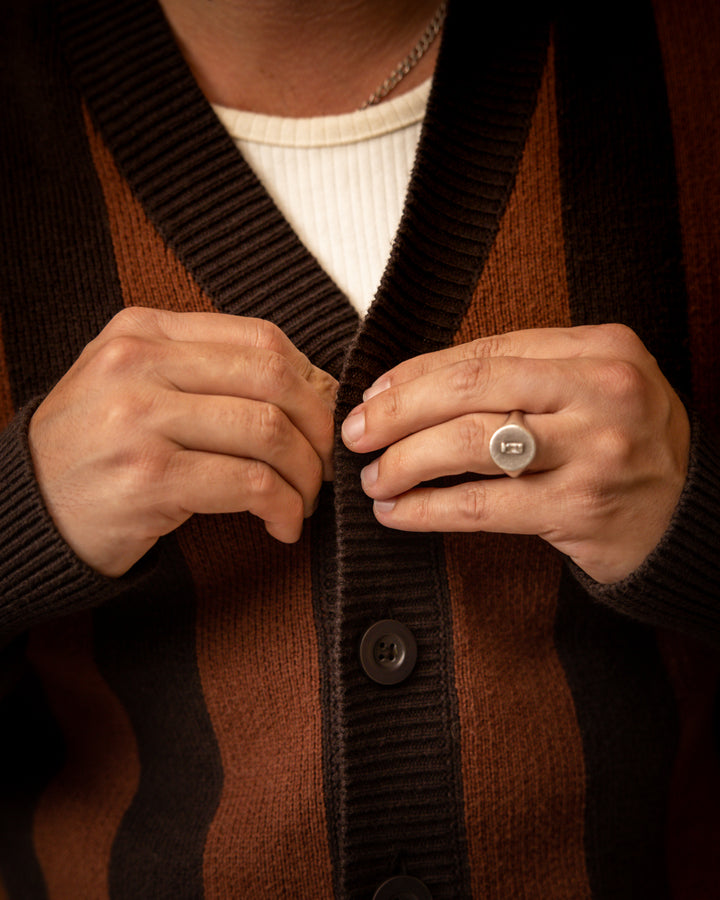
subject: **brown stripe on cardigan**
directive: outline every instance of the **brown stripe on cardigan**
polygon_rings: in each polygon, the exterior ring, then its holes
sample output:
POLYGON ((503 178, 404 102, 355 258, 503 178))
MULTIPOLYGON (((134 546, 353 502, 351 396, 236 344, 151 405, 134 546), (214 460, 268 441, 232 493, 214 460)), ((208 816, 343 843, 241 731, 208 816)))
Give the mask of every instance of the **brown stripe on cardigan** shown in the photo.
POLYGON ((195 578, 198 597, 198 656, 205 697, 222 754, 223 788, 220 803, 208 835, 205 856, 208 873, 214 880, 206 882, 207 896, 295 896, 332 897, 332 876, 323 798, 321 728, 317 642, 312 608, 309 529, 297 545, 283 545, 268 536, 259 520, 247 515, 194 518, 180 531, 180 542, 195 578))
POLYGON ((571 325, 568 305, 559 181, 555 89, 554 55, 551 43, 533 122, 513 192, 502 220, 501 228, 454 343, 459 344, 474 338, 528 328, 565 327, 571 325))
MULTIPOLYGON (((720 322, 720 283, 715 264, 720 255, 720 128, 720 97, 712 85, 720 83, 720 12, 714 0, 697 0, 690 16, 683 0, 656 0, 655 8, 660 46, 664 61, 676 160, 684 265, 690 317, 690 337, 693 365, 693 405, 698 412, 717 422, 719 369, 713 331, 720 322)), ((680 719, 680 735, 677 761, 671 788, 668 829, 668 866, 676 900, 702 900, 716 897, 720 881, 720 827, 717 822, 717 811, 720 806, 720 774, 717 763, 717 736, 713 727, 720 673, 717 655, 699 643, 668 632, 661 636, 661 646, 675 691, 680 719)))
MULTIPOLYGON (((456 640, 456 679, 462 729, 464 787, 473 890, 478 897, 577 898, 589 896, 583 842, 584 774, 582 747, 571 696, 554 645, 554 623, 561 561, 555 552, 535 537, 475 534, 447 536, 445 542, 450 579, 456 640), (550 838, 560 828, 569 837, 561 855, 550 838), (502 864, 511 857, 513 867, 502 864)), ((559 185, 553 57, 550 53, 526 149, 500 231, 455 343, 525 328, 569 325, 559 185)))
POLYGON ((56 900, 85 897, 101 900, 108 897, 108 875, 112 845, 119 824, 137 788, 140 772, 135 737, 125 709, 98 671, 94 658, 91 614, 81 614, 37 627, 30 637, 28 656, 43 684, 50 707, 65 737, 67 749, 66 764, 40 797, 34 820, 34 840, 37 856, 45 878, 49 898, 56 900))
MULTIPOLYGON (((331 896, 331 873, 322 791, 318 658, 311 597, 308 541, 289 549, 268 537, 260 523, 248 515, 193 518, 178 533, 179 544, 190 567, 197 599, 197 654, 204 699, 221 751, 223 775, 222 797, 207 837, 205 859, 214 879, 205 885, 208 897, 225 890, 247 896, 293 889, 300 894, 310 889, 318 897, 331 896)), ((93 156, 104 190, 120 279, 126 305, 152 306, 182 311, 213 311, 215 307, 165 245, 117 169, 111 155, 87 119, 93 156)))

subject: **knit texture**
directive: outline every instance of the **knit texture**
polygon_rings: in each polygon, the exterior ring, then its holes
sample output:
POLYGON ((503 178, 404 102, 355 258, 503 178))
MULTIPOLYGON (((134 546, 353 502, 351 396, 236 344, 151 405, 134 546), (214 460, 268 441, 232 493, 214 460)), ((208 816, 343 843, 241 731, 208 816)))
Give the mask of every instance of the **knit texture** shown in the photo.
POLYGON ((153 0, 30 0, 15 4, 0 40, 0 80, 6 119, 0 146, 3 242, 0 246, 0 403, 2 407, 0 521, 0 894, 16 900, 273 897, 371 898, 382 881, 404 873, 424 880, 434 898, 713 898, 717 895, 720 787, 714 718, 720 642, 717 414, 720 183, 716 161, 720 87, 717 4, 660 0, 611 10, 608 27, 570 3, 551 21, 536 4, 482 12, 456 0, 450 8, 403 217, 379 291, 364 323, 299 241, 205 102, 153 0), (694 413, 690 475, 671 527, 644 565, 619 585, 597 586, 538 538, 503 535, 412 535, 379 527, 357 477, 365 460, 336 443, 336 475, 297 545, 278 545, 249 514, 194 517, 121 579, 103 579, 74 557, 49 518, 34 476, 27 434, 35 406, 114 313, 130 305, 264 317, 278 324, 311 360, 339 377, 338 424, 379 374, 405 357, 513 329, 621 320, 638 331, 694 413), (419 652, 414 674, 396 687, 370 683, 358 662, 357 645, 371 622, 396 617, 415 633, 419 652))

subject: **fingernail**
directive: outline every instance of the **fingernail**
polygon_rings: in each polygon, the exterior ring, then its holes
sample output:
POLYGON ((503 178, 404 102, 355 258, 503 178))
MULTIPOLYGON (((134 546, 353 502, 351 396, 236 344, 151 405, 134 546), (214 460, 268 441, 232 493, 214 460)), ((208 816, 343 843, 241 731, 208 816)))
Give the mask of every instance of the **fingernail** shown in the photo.
POLYGON ((354 443, 361 438, 365 431, 365 414, 361 407, 353 411, 345 420, 342 427, 342 434, 347 443, 354 443))
POLYGON ((375 512, 384 513, 391 512, 395 508, 396 504, 396 500, 392 499, 388 500, 378 500, 374 501, 374 508, 375 512))
POLYGON ((365 391, 363 395, 363 400, 366 401, 388 389, 391 386, 390 379, 385 376, 382 376, 365 391))
POLYGON ((378 477, 379 463, 377 459, 362 469, 360 474, 363 487, 366 490, 374 485, 378 477))

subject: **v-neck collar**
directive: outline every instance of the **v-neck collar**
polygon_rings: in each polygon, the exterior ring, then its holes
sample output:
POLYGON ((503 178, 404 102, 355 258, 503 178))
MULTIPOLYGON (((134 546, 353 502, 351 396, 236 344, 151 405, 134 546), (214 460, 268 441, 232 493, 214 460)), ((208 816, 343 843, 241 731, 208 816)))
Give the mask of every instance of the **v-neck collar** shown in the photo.
POLYGON ((65 52, 88 110, 123 174, 157 230, 221 311, 265 318, 278 324, 313 361, 339 376, 348 345, 355 338, 357 353, 347 362, 364 384, 401 358, 446 344, 460 321, 495 236, 512 186, 531 118, 546 52, 547 28, 538 18, 525 17, 521 26, 507 14, 486 14, 481 35, 471 28, 472 4, 455 0, 448 15, 431 95, 402 220, 389 262, 370 313, 361 327, 350 303, 294 233, 230 138, 196 83, 155 0, 59 0, 65 52), (358 354, 367 356, 358 368, 358 354))

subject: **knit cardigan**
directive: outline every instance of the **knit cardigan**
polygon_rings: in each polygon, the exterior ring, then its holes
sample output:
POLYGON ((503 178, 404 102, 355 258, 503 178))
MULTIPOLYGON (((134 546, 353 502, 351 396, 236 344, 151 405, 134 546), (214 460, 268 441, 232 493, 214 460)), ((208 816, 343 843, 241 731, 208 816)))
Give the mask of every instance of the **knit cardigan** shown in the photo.
POLYGON ((0 728, 0 897, 15 900, 314 897, 372 898, 387 879, 405 875, 435 898, 717 898, 720 894, 720 781, 716 692, 720 670, 720 377, 720 12, 715 0, 607 0, 596 13, 592 4, 494 4, 452 1, 402 222, 374 304, 363 322, 293 233, 221 126, 193 79, 154 0, 16 0, 4 4, 0 59, 2 239, 0 273, 0 728), (687 404, 693 419, 691 471, 673 521, 657 549, 626 581, 597 585, 538 538, 488 534, 410 534, 381 528, 360 486, 361 458, 336 445, 336 476, 296 545, 280 545, 248 514, 192 517, 120 579, 106 579, 84 565, 56 533, 35 481, 27 441, 28 421, 44 394, 117 310, 130 305, 264 317, 276 323, 313 362, 339 378, 338 423, 377 376, 404 358, 512 329, 620 321, 635 329, 687 404), (386 618, 402 622, 417 640, 418 659, 410 678, 391 686, 369 680, 357 657, 367 627, 386 618))

